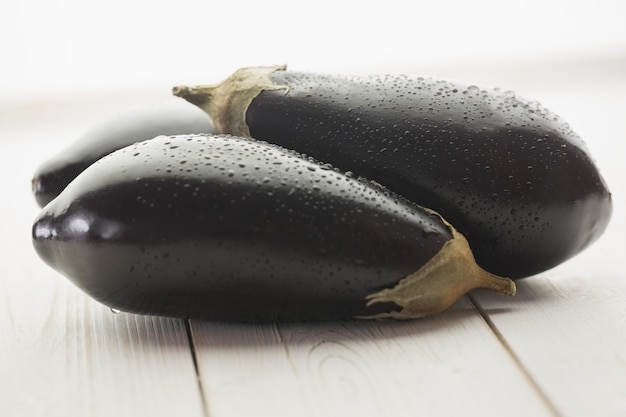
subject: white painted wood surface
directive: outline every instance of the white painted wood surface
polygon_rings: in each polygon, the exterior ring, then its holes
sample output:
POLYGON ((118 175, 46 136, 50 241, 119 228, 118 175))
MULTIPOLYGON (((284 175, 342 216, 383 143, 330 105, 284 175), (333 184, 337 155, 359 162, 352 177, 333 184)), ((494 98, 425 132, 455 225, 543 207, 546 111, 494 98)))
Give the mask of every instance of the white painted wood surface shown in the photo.
POLYGON ((354 323, 244 326, 192 321, 187 332, 185 321, 111 313, 39 261, 30 244, 30 224, 38 211, 29 189, 30 176, 39 162, 117 107, 129 104, 128 99, 53 107, 0 109, 0 188, 2 192, 0 260, 0 416, 212 416, 360 416, 379 415, 417 416, 593 416, 621 417, 626 415, 626 274, 622 269, 626 185, 623 179, 626 136, 626 70, 623 76, 609 79, 589 78, 574 82, 553 76, 554 84, 505 84, 538 99, 566 118, 587 140, 614 194, 615 212, 608 232, 598 243, 570 262, 518 284, 518 296, 512 299, 476 292, 439 316, 411 322, 354 323))
POLYGON ((342 416, 451 416, 455 415, 512 416, 551 416, 549 408, 471 304, 465 299, 438 317, 412 322, 366 322, 307 325, 232 326, 209 323, 192 323, 199 368, 210 415, 225 416, 257 415, 342 416))

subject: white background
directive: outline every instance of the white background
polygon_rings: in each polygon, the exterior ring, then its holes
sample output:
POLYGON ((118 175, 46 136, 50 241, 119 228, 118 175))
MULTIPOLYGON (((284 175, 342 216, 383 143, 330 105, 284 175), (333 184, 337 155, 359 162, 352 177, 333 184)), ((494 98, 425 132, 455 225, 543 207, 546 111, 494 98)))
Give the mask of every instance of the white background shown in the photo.
POLYGON ((213 82, 226 76, 239 66, 289 64, 292 69, 333 72, 407 72, 431 75, 461 75, 488 70, 502 73, 537 65, 577 62, 581 59, 603 59, 626 55, 626 14, 623 0, 529 0, 514 2, 498 0, 362 1, 319 0, 308 2, 271 0, 267 1, 127 0, 88 1, 70 0, 4 0, 0 9, 0 105, 15 104, 36 99, 57 99, 97 93, 129 94, 154 88, 169 88, 172 84, 213 82))

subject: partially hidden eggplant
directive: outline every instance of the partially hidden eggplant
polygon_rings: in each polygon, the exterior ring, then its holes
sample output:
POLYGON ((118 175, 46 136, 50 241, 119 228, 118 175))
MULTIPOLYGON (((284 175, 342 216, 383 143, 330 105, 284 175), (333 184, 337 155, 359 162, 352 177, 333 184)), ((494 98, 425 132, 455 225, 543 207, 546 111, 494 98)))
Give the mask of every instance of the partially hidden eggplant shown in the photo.
POLYGON ((431 78, 400 76, 338 76, 287 71, 284 67, 243 68, 217 86, 174 87, 174 93, 203 108, 213 119, 217 132, 261 139, 300 152, 377 182, 412 201, 438 211, 468 239, 479 265, 495 274, 521 278, 550 269, 580 252, 599 237, 607 226, 612 210, 611 195, 584 143, 563 120, 537 103, 524 100, 511 92, 431 78))
POLYGON ((465 238, 435 212, 419 206, 379 186, 268 143, 227 136, 183 135, 159 137, 123 148, 99 160, 79 175, 37 218, 32 229, 33 245, 42 259, 67 277, 93 298, 114 309, 141 314, 246 322, 333 320, 361 318, 413 318, 442 311, 472 288, 485 288, 511 296, 515 291, 515 282, 488 273, 477 266, 465 238))
POLYGON ((197 133, 215 133, 214 128, 210 118, 196 107, 179 99, 171 99, 123 111, 98 125, 84 134, 68 147, 49 159, 38 168, 32 180, 32 191, 39 206, 43 207, 59 194, 76 176, 94 162, 117 149, 161 135, 190 134, 197 133))

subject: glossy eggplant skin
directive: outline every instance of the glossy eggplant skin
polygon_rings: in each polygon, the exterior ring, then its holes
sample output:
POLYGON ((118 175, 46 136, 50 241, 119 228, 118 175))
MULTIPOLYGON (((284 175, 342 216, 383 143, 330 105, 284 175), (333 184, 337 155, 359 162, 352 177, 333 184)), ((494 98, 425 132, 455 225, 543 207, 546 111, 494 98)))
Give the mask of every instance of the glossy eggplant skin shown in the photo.
MULTIPOLYGON (((523 278, 550 269, 577 254, 598 238, 607 226, 612 210, 611 194, 582 141, 562 119, 539 105, 498 89, 484 89, 451 81, 403 76, 348 77, 296 72, 275 68, 268 70, 257 95, 242 108, 228 110, 243 112, 244 128, 215 122, 218 132, 247 135, 298 151, 375 181, 414 202, 437 211, 468 239, 479 265, 494 274, 523 278)), ((210 106, 200 87, 196 89, 176 89, 175 93, 202 107, 215 117, 220 117, 226 107, 210 106)), ((218 88, 212 96, 237 95, 240 91, 220 93, 218 88)))
POLYGON ((214 133, 214 128, 210 119, 206 114, 195 107, 179 99, 170 99, 122 112, 98 125, 83 135, 68 147, 41 165, 36 171, 32 181, 32 190, 39 206, 43 207, 59 194, 76 176, 94 162, 106 155, 120 148, 161 135, 187 134, 198 133, 214 133))
POLYGON ((158 137, 117 151, 89 167, 43 210, 33 226, 33 244, 41 257, 91 296, 109 307, 134 313, 233 321, 339 320, 380 313, 397 307, 386 302, 366 307, 366 295, 393 285, 428 262, 453 237, 451 229, 438 215, 395 196, 374 185, 353 178, 275 146, 246 139, 205 135, 158 137))

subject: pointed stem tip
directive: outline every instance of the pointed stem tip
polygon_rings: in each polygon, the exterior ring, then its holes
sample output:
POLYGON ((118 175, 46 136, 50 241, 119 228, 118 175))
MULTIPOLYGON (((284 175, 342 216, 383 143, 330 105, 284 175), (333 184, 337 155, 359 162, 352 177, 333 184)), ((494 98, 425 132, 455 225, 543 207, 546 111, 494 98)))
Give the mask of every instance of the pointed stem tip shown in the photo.
POLYGON ((501 277, 487 272, 483 270, 482 279, 483 284, 478 287, 490 290, 502 295, 513 296, 516 294, 516 285, 514 281, 508 278, 501 277))
POLYGON ((176 86, 171 89, 174 96, 180 97, 193 104, 202 108, 204 104, 211 100, 215 86, 198 86, 194 87, 182 86, 176 86))
POLYGON ((190 87, 186 86, 174 86, 172 89, 172 94, 179 97, 183 97, 188 94, 190 93, 190 87))

